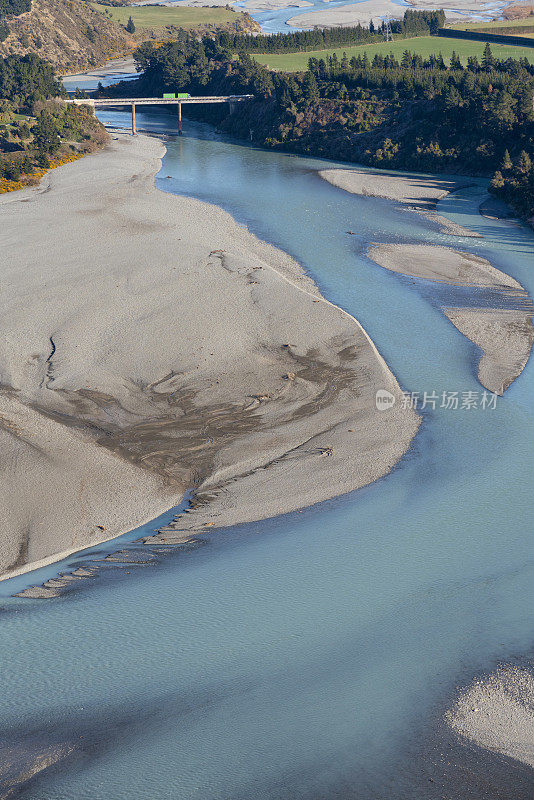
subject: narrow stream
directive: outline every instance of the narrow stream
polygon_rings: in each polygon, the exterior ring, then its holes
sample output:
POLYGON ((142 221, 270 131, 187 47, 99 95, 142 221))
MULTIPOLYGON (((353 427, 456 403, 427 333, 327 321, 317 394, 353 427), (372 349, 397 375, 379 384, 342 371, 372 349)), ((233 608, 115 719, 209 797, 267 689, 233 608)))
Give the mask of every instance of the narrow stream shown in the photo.
MULTIPOLYGON (((500 762, 510 795, 502 795, 460 771, 457 784, 438 794, 427 776, 433 729, 456 685, 532 650, 533 564, 531 478, 534 468, 533 359, 494 409, 427 410, 412 448, 390 475, 364 489, 295 514, 207 534, 198 549, 178 552, 128 574, 117 568, 54 601, 42 602, 9 598, 20 578, 2 585, 0 728, 4 742, 22 748, 75 744, 75 754, 34 780, 18 796, 27 800, 287 800, 411 800, 446 797, 531 798, 534 785, 526 771, 500 762)), ((415 283, 381 269, 365 256, 369 242, 444 243, 485 257, 534 292, 534 232, 516 223, 485 219, 477 213, 485 186, 483 180, 441 202, 440 212, 481 234, 480 239, 442 234, 435 223, 382 200, 349 195, 318 178, 317 171, 334 163, 264 151, 224 139, 205 126, 186 122, 184 136, 169 142, 157 186, 166 191, 192 195, 224 207, 253 232, 292 254, 307 268, 326 296, 361 321, 405 389, 420 392, 483 392, 476 379, 477 349, 446 320, 425 282, 415 283)), ((163 133, 169 122, 164 115, 138 111, 140 127, 163 133)), ((126 113, 104 112, 103 121, 128 125, 126 113)), ((474 753, 474 766, 490 773, 483 754, 474 753)))

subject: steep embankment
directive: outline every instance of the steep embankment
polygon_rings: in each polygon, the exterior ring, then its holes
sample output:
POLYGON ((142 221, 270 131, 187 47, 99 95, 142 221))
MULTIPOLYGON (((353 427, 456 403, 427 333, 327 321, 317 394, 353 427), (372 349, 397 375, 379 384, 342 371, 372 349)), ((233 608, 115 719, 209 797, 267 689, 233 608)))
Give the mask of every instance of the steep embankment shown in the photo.
POLYGON ((0 45, 0 55, 35 53, 54 64, 60 71, 102 64, 106 59, 130 50, 135 46, 136 42, 120 25, 106 19, 88 4, 79 0, 33 0, 31 10, 7 21, 10 31, 9 35, 0 45))

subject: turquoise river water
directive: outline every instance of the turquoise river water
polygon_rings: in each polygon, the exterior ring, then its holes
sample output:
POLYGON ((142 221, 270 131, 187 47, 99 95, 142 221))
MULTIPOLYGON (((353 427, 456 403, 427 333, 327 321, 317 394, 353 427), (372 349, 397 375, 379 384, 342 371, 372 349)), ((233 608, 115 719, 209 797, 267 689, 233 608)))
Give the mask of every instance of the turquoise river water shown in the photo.
MULTIPOLYGON (((428 765, 439 718, 457 685, 468 683, 477 674, 530 652, 533 642, 532 476, 534 472, 533 359, 494 409, 424 410, 422 426, 411 448, 391 474, 367 488, 295 514, 207 534, 195 549, 173 551, 148 567, 109 569, 56 600, 34 601, 10 597, 14 591, 117 548, 116 542, 0 585, 0 651, 1 655, 0 734, 5 745, 32 750, 64 743, 76 745, 72 756, 26 784, 16 796, 28 800, 329 800, 336 798, 379 800, 455 797, 454 780, 436 795, 428 765)), ((440 203, 440 212, 481 234, 481 239, 441 234, 436 224, 387 201, 349 195, 318 178, 317 170, 333 163, 263 151, 223 139, 204 126, 186 122, 183 138, 170 140, 157 185, 166 191, 193 195, 222 206, 256 234, 294 255, 312 275, 325 295, 362 322, 405 390, 482 393, 476 378, 477 349, 446 320, 438 305, 456 298, 383 270, 365 256, 370 241, 449 244, 485 257, 534 292, 534 233, 515 223, 485 219, 477 213, 485 185, 480 181, 440 203)), ((469 781, 462 797, 529 798, 534 792, 532 777, 502 761, 502 770, 512 769, 505 792, 469 781)), ((169 117, 137 111, 140 127, 164 133, 169 117)), ((128 116, 120 112, 102 113, 104 121, 127 125, 128 116)), ((484 766, 484 754, 468 752, 474 774, 484 766)), ((465 758, 460 747, 449 741, 450 758, 465 758)), ((123 544, 139 536, 139 530, 122 539, 123 544)))

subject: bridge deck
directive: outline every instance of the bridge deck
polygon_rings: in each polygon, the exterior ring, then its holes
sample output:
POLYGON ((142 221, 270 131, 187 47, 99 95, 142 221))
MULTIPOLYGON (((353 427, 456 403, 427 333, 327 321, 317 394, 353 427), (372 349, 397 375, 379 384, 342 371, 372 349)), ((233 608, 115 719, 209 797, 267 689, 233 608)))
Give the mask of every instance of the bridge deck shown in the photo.
POLYGON ((135 98, 72 98, 66 101, 80 105, 105 106, 144 105, 174 105, 181 104, 237 102, 253 99, 254 95, 247 95, 212 96, 165 99, 156 97, 152 98, 141 97, 135 98))
POLYGON ((113 106, 118 107, 131 106, 132 123, 131 124, 132 133, 136 134, 136 107, 143 105, 173 105, 177 107, 178 113, 178 131, 181 136, 182 130, 182 104, 227 103, 229 103, 231 108, 236 103, 248 100, 253 99, 254 95, 247 95, 209 96, 200 97, 176 98, 150 98, 143 97, 135 98, 70 98, 65 102, 81 105, 89 105, 93 107, 108 107, 113 106))

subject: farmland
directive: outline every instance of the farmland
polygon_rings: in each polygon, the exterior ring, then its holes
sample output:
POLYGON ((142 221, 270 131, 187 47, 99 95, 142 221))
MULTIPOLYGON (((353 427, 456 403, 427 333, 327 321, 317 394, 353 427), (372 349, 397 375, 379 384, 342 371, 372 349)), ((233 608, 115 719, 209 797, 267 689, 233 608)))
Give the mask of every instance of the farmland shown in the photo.
POLYGON ((93 7, 109 19, 121 24, 126 25, 130 16, 131 16, 137 29, 147 29, 165 28, 171 26, 186 28, 197 28, 203 25, 218 25, 235 22, 240 18, 241 14, 222 8, 151 6, 133 6, 121 7, 105 6, 94 2, 93 7))
MULTIPOLYGON (((310 57, 323 58, 330 56, 335 52, 340 59, 345 51, 348 57, 361 55, 365 52, 371 61, 377 52, 382 55, 393 53, 396 58, 400 60, 404 51, 409 50, 420 55, 425 58, 432 54, 442 54, 444 59, 448 60, 454 51, 465 65, 469 56, 476 55, 480 61, 484 48, 484 42, 456 40, 432 36, 426 36, 387 42, 358 45, 353 47, 338 47, 326 50, 307 52, 262 55, 255 53, 254 58, 259 62, 274 70, 289 71, 297 71, 306 69, 310 57)), ((534 49, 507 45, 501 45, 491 44, 492 52, 495 57, 500 59, 525 57, 534 64, 534 49)))

